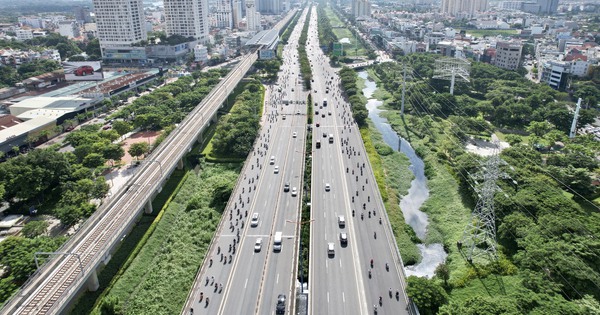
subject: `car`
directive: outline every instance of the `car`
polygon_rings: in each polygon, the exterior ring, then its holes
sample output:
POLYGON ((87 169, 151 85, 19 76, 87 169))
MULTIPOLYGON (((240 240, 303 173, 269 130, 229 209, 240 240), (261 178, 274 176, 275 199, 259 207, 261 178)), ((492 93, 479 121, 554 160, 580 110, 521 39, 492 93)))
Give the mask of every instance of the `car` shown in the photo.
POLYGON ((323 132, 323 138, 326 138, 327 137, 327 133, 325 132, 323 132))
POLYGON ((113 128, 109 125, 105 125, 101 128, 104 130, 107 130, 113 128))
POLYGON ((319 115, 319 110, 315 110, 315 114, 318 115, 319 115))
POLYGON ((290 188, 290 183, 288 182, 287 181, 284 185, 284 189, 283 187, 284 192, 289 192, 290 188))
POLYGON ((282 115, 282 120, 286 120, 286 115, 282 115))
POLYGON ((328 243, 327 248, 327 252, 330 257, 333 257, 335 254, 334 243, 328 243))
POLYGON ((286 296, 283 294, 279 294, 277 299, 276 310, 276 314, 285 314, 286 300, 286 296))
POLYGON ((271 156, 270 161, 269 165, 270 163, 270 165, 274 165, 275 161, 275 157, 273 156, 271 156))
POLYGON ((292 88, 291 91, 294 92, 294 88, 292 88))
POLYGON ((319 127, 320 125, 321 124, 317 122, 316 125, 316 127, 319 127))
POLYGON ((259 214, 257 213, 253 213, 252 217, 251 218, 251 227, 257 227, 259 222, 259 214))
POLYGON ((332 114, 331 110, 330 112, 329 110, 328 115, 331 116, 332 114))
POLYGON ((260 252, 262 248, 262 238, 257 238, 255 242, 254 249, 255 252, 260 252))
POLYGON ((329 183, 326 183, 325 186, 325 191, 330 191, 331 189, 331 187, 329 183))
POLYGON ((317 93, 317 90, 315 88, 314 93, 317 93))
POLYGON ((279 168, 280 167, 276 166, 274 168, 274 174, 278 174, 279 172, 279 168))
POLYGON ((292 136, 293 138, 297 138, 297 132, 293 132, 292 136))
POLYGON ((340 228, 344 228, 346 223, 345 223, 346 221, 344 216, 343 215, 339 215, 341 216, 338 216, 338 224, 340 228))
POLYGON ((347 245, 348 240, 347 233, 343 232, 340 232, 340 236, 339 234, 340 240, 340 244, 343 246, 347 245))
POLYGON ((330 93, 329 92, 328 88, 326 91, 326 94, 330 93))
POLYGON ((93 75, 94 73, 94 68, 88 65, 84 65, 77 68, 73 71, 73 74, 76 76, 82 76, 93 75))
POLYGON ((291 193, 291 194, 293 197, 297 196, 297 188, 295 187, 293 187, 291 193))
POLYGON ((322 118, 325 118, 326 114, 325 116, 325 113, 322 113, 321 117, 322 115, 322 118))

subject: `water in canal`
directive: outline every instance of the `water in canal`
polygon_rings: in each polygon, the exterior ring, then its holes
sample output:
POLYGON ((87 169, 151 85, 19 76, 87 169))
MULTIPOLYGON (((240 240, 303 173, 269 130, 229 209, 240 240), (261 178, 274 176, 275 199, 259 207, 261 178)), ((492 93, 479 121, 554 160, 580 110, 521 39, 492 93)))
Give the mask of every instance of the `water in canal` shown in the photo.
MULTIPOLYGON (((384 102, 371 98, 374 92, 377 88, 376 83, 369 78, 367 71, 360 71, 357 76, 365 80, 366 87, 362 90, 368 101, 366 106, 369 112, 369 117, 379 131, 382 135, 385 142, 392 148, 405 154, 409 159, 411 163, 410 168, 415 177, 412 181, 407 195, 402 198, 400 204, 405 220, 413 229, 418 237, 423 241, 426 237, 428 222, 428 216, 420 210, 421 205, 425 202, 429 195, 429 191, 427 185, 427 179, 424 173, 424 164, 407 141, 399 136, 391 127, 387 122, 387 119, 380 116, 381 111, 378 107, 384 102)), ((447 255, 443 249, 442 244, 437 243, 428 245, 420 244, 417 245, 422 255, 422 260, 419 264, 406 267, 406 274, 424 277, 433 277, 435 268, 440 264, 444 262, 447 255)))

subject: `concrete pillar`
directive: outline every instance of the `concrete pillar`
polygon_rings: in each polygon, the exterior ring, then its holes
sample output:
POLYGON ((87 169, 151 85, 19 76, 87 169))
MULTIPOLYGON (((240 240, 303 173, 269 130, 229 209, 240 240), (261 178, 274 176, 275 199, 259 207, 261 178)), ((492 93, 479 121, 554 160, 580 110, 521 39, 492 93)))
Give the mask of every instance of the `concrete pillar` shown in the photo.
POLYGON ((152 204, 152 200, 150 199, 149 199, 146 204, 145 209, 144 207, 144 212, 147 214, 151 214, 153 210, 152 204))
POLYGON ((215 112, 215 114, 212 118, 211 116, 211 123, 217 123, 218 121, 218 116, 215 112))
POLYGON ((87 283, 88 290, 91 292, 95 292, 99 287, 99 282, 96 270, 95 270, 91 272, 88 278, 87 283))
POLYGON ((183 169, 184 166, 183 159, 181 159, 178 161, 177 168, 178 169, 180 170, 183 169))

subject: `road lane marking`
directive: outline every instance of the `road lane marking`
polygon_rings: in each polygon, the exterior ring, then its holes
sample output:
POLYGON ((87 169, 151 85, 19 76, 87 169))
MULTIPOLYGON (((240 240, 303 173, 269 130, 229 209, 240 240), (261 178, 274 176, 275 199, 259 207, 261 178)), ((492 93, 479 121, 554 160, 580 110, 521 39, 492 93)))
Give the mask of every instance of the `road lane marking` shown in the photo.
POLYGON ((248 278, 246 278, 244 286, 244 288, 247 288, 248 280, 248 278))

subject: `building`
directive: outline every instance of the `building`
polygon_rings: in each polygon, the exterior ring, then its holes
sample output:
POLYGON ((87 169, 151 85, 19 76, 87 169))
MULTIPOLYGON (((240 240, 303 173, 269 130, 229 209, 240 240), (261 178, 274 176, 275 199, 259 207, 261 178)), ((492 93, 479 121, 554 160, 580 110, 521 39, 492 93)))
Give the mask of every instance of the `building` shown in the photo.
POLYGON ((81 25, 82 25, 86 23, 91 23, 92 21, 91 15, 88 7, 78 5, 73 8, 73 14, 74 12, 75 20, 81 25))
POLYGON ((207 47, 201 44, 197 44, 194 48, 194 55, 195 59, 194 60, 195 62, 206 63, 208 62, 208 51, 207 47))
POLYGON ((232 17, 233 27, 234 29, 238 29, 240 25, 240 23, 242 19, 242 1, 240 0, 233 0, 232 3, 232 17))
POLYGON ((522 49, 523 45, 517 42, 498 42, 496 45, 496 50, 494 64, 498 67, 509 70, 516 70, 519 66, 521 58, 522 49))
POLYGON ((58 30, 60 34, 61 35, 69 38, 70 39, 76 38, 80 36, 80 31, 79 26, 77 22, 73 20, 65 20, 67 21, 62 21, 58 22, 58 30))
POLYGON ((18 41, 25 41, 23 40, 33 39, 33 31, 29 29, 17 29, 16 32, 16 36, 18 41))
POLYGON ((258 10, 261 14, 266 15, 276 15, 281 14, 282 10, 281 4, 281 0, 259 0, 259 6, 258 10))
POLYGON ((523 6, 523 1, 504 1, 500 3, 500 8, 507 10, 522 10, 523 6))
POLYGON ((461 17, 465 17, 469 18, 474 16, 478 12, 484 12, 487 10, 488 2, 487 0, 442 0, 442 13, 446 13, 452 16, 461 17))
POLYGON ((22 26, 30 26, 31 28, 40 29, 45 28, 45 23, 43 19, 38 17, 19 17, 18 19, 18 23, 22 26))
POLYGON ((133 47, 134 44, 147 40, 147 34, 144 27, 143 0, 93 0, 95 11, 97 30, 99 41, 103 59, 111 61, 132 62, 146 59, 145 51, 143 47, 133 47))
POLYGON ((554 89, 559 90, 563 90, 566 88, 568 80, 568 76, 571 70, 571 66, 570 62, 553 60, 549 60, 542 63, 538 63, 539 67, 538 74, 540 82, 544 82, 554 89))
POLYGON ((533 2, 524 2, 523 5, 522 10, 529 13, 538 14, 553 14, 557 12, 559 0, 537 0, 533 2))
POLYGON ((166 32, 168 36, 174 35, 178 35, 195 38, 204 42, 208 40, 209 27, 208 22, 208 4, 207 0, 164 0, 164 11, 166 26, 166 32))
POLYGON ((210 20, 213 21, 212 26, 220 29, 229 28, 233 28, 233 24, 232 5, 230 1, 226 0, 222 0, 217 3, 216 9, 210 14, 214 17, 210 20))
POLYGON ((246 10, 247 30, 250 31, 256 31, 260 30, 260 21, 259 14, 256 10, 256 5, 255 0, 246 0, 246 10))
POLYGON ((355 17, 370 17, 371 15, 371 5, 369 1, 367 0, 353 0, 352 3, 352 15, 355 17))

